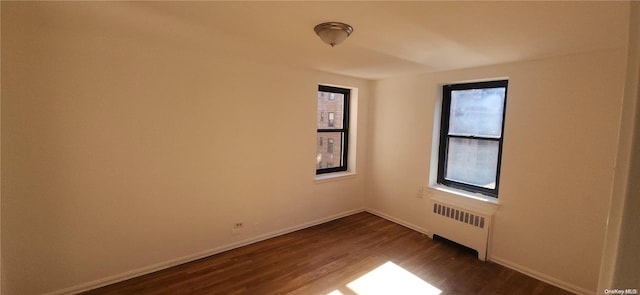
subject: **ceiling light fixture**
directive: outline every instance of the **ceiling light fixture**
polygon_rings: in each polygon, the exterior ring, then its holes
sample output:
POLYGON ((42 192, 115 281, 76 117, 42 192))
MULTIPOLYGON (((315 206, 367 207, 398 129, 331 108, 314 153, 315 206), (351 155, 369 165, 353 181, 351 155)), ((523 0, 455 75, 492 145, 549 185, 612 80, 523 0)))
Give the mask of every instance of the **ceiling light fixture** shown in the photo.
POLYGON ((325 22, 315 26, 314 30, 321 40, 327 44, 331 45, 332 47, 342 42, 353 32, 353 28, 349 25, 344 23, 336 22, 325 22))

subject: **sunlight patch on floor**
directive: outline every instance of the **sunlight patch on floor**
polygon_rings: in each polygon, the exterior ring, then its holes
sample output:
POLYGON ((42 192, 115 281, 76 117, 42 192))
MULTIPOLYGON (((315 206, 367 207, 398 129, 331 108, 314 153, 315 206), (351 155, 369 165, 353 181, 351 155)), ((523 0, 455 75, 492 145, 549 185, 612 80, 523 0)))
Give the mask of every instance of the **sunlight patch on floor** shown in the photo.
MULTIPOLYGON (((409 295, 413 294, 428 295, 439 295, 442 291, 421 279, 417 276, 390 261, 389 261, 346 285, 353 292, 358 295, 398 294, 409 295)), ((341 291, 336 290, 326 295, 345 295, 341 291)))

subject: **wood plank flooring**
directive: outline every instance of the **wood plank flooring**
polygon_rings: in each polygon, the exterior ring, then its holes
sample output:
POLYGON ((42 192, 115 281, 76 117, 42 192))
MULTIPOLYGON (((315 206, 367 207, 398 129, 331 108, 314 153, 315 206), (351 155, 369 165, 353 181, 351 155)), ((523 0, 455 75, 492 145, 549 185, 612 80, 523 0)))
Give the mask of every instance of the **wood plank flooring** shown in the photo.
POLYGON ((313 294, 339 294, 348 295, 359 294, 346 285, 388 262, 395 264, 443 292, 439 294, 572 294, 566 291, 493 263, 479 261, 475 253, 447 241, 435 241, 422 234, 368 213, 363 212, 316 226, 150 274, 83 293, 88 294, 313 294))

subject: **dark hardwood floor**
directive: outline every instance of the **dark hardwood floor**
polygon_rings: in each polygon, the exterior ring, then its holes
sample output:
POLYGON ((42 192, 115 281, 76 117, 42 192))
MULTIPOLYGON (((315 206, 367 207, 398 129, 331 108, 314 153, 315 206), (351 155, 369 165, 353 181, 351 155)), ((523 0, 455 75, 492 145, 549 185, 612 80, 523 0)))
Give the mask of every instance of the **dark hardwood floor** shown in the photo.
MULTIPOLYGON (((285 235, 143 276, 83 293, 88 294, 316 294, 366 295, 354 290, 352 282, 390 262, 419 278, 446 294, 572 294, 566 291, 493 263, 479 261, 475 253, 447 241, 435 241, 422 234, 368 213, 359 213, 347 217, 285 235)), ((402 282, 384 274, 375 280, 388 285, 402 282)), ((399 285, 390 287, 394 294, 408 294, 399 285)), ((413 294, 425 294, 421 291, 413 294)))

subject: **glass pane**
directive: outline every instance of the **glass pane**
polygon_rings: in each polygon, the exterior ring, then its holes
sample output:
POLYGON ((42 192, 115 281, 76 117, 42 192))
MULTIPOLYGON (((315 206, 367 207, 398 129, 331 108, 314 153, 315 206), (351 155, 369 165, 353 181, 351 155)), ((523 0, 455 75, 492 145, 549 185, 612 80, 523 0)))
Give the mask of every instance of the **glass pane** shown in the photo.
POLYGON ((320 132, 316 134, 318 138, 317 151, 317 160, 316 169, 320 169, 338 167, 342 166, 342 142, 343 132, 320 132))
POLYGON ((497 141, 483 140, 460 138, 450 138, 448 148, 446 173, 445 178, 449 180, 470 184, 495 190, 496 184, 497 164, 498 160, 499 144, 497 141))
POLYGON ((504 104, 506 88, 502 87, 500 88, 472 89, 466 90, 455 90, 451 92, 451 104, 449 134, 457 135, 478 136, 497 138, 501 137, 504 104))
POLYGON ((339 93, 326 92, 318 91, 317 129, 342 129, 343 127, 344 96, 344 94, 339 93))

